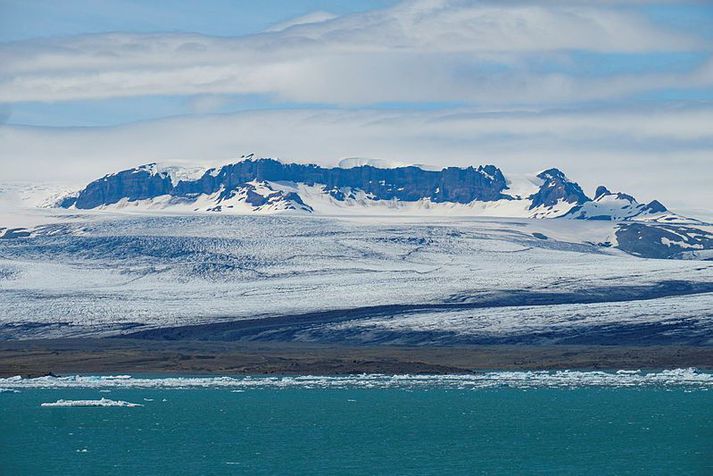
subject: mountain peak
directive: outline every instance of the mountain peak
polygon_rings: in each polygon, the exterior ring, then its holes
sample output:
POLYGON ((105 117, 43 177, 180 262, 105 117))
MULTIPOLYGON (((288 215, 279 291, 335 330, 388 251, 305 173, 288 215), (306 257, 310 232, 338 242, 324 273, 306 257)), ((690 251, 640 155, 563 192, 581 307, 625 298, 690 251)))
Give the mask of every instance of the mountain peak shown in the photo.
POLYGON ((534 209, 540 207, 550 208, 551 209, 563 202, 575 206, 590 201, 578 184, 568 179, 562 171, 556 168, 551 168, 541 172, 536 176, 544 181, 538 191, 529 197, 532 201, 530 209, 534 209))
POLYGON ((594 200, 596 200, 603 196, 607 195, 611 195, 611 193, 608 188, 603 185, 599 185, 601 186, 598 186, 595 192, 594 200))
POLYGON ((596 189, 594 200, 596 202, 616 200, 623 201, 627 202, 632 205, 638 205, 638 202, 632 195, 621 192, 612 192, 605 187, 601 186, 596 189))
POLYGON ((645 205, 644 211, 645 210, 650 213, 663 213, 668 211, 668 209, 662 204, 657 200, 652 200, 652 201, 645 205))

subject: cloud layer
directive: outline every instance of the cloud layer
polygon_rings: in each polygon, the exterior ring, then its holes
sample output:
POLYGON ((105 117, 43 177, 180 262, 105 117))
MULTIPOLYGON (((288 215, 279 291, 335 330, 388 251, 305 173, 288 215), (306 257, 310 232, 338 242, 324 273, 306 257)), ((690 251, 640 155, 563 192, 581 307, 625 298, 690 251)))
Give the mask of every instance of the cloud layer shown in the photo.
POLYGON ((553 103, 606 99, 666 88, 706 87, 713 84, 713 62, 682 73, 585 75, 571 67, 572 53, 585 51, 595 55, 676 52, 711 52, 708 43, 686 32, 673 31, 648 19, 640 10, 615 3, 581 2, 544 2, 539 5, 515 2, 478 2, 454 0, 417 0, 404 2, 388 9, 335 17, 319 11, 260 34, 231 38, 182 33, 135 34, 109 33, 59 39, 23 41, 0 46, 0 102, 77 100, 162 94, 267 94, 284 101, 342 104, 369 104, 387 102, 453 101, 484 104, 553 103))

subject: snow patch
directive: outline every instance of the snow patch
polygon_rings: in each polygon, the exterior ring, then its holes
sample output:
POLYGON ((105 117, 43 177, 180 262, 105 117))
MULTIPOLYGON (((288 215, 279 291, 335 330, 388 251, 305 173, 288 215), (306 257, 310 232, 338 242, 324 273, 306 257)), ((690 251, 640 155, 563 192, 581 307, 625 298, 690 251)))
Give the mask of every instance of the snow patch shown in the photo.
POLYGON ((206 168, 202 167, 190 167, 188 168, 175 165, 166 165, 158 164, 157 171, 162 174, 167 175, 171 180, 173 186, 175 186, 181 181, 194 181, 199 179, 206 173, 206 168))
POLYGON ((674 241, 662 236, 661 241, 662 244, 669 247, 674 246, 681 248, 688 249, 692 249, 703 250, 704 246, 701 244, 693 244, 687 243, 683 241, 674 241))
POLYGON ((345 169, 367 166, 382 169, 388 169, 406 167, 416 167, 425 170, 431 170, 438 171, 442 170, 442 167, 438 167, 421 164, 417 164, 395 161, 390 161, 381 159, 352 157, 354 158, 347 158, 343 159, 338 163, 338 167, 345 169))
POLYGON ((536 193, 544 183, 544 180, 532 174, 526 174, 524 175, 512 175, 507 177, 507 191, 510 196, 517 199, 524 199, 536 193))

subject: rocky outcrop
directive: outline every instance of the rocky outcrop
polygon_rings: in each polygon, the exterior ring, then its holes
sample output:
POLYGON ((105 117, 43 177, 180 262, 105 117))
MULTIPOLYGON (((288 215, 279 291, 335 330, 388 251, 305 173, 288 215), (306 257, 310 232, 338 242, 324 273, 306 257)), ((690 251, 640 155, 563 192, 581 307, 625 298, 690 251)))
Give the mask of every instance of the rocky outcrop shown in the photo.
POLYGON ((555 168, 551 168, 540 173, 536 176, 543 181, 539 191, 529 197, 532 201, 529 209, 534 209, 540 207, 553 207, 563 202, 575 205, 579 205, 590 201, 578 184, 568 179, 563 172, 555 168))
POLYGON ((536 180, 528 179, 528 187, 535 185, 524 194, 510 195, 510 185, 499 168, 492 165, 462 168, 451 167, 436 171, 413 166, 380 168, 366 163, 349 168, 329 168, 311 164, 284 163, 271 159, 256 159, 248 155, 244 160, 208 170, 198 169, 161 168, 154 163, 108 175, 91 183, 80 192, 63 197, 56 205, 66 208, 90 209, 115 205, 119 207, 136 206, 158 209, 173 207, 179 210, 241 213, 258 212, 270 213, 291 210, 310 213, 335 207, 334 212, 351 207, 383 206, 397 209, 410 206, 418 210, 438 209, 437 204, 447 204, 444 208, 459 213, 487 213, 491 216, 516 216, 530 218, 564 218, 617 221, 638 218, 668 222, 679 222, 682 218, 669 212, 658 200, 642 205, 629 194, 612 192, 604 186, 597 187, 594 200, 589 199, 580 186, 558 169, 552 168, 539 173, 536 180))
MULTIPOLYGON (((580 219, 614 221, 645 217, 659 216, 669 211, 660 203, 655 200, 647 204, 641 204, 631 195, 620 192, 613 193, 603 186, 599 186, 596 190, 594 200, 586 202, 573 208, 567 215, 572 218, 580 219)), ((667 218, 680 219, 672 214, 667 218)))
POLYGON ((611 193, 608 188, 602 185, 601 185, 599 186, 598 186, 595 192, 594 200, 596 200, 601 197, 606 195, 610 195, 611 193))
POLYGON ((91 183, 74 197, 69 200, 61 202, 65 208, 72 205, 81 209, 90 209, 103 205, 116 203, 124 199, 132 201, 152 198, 170 193, 173 187, 170 177, 166 174, 157 173, 155 164, 149 164, 133 169, 119 172, 115 174, 108 175, 91 183))
MULTIPOLYGON (((496 167, 491 165, 474 168, 447 168, 440 171, 429 171, 416 167, 402 167, 390 169, 381 169, 367 165, 348 169, 336 168, 324 168, 316 165, 294 164, 286 164, 270 159, 247 160, 208 171, 199 180, 192 182, 180 182, 173 193, 179 195, 205 193, 212 193, 223 187, 229 189, 254 180, 261 181, 302 183, 308 185, 324 185, 327 190, 357 189, 364 192, 375 199, 384 200, 416 201, 427 198, 436 203, 441 202, 470 203, 475 200, 490 201, 504 198, 502 192, 506 187, 506 181, 501 171, 496 167)), ((333 193, 335 199, 340 199, 340 193, 333 193)))
POLYGON ((619 249, 636 256, 651 258, 679 258, 709 260, 713 259, 713 234, 704 229, 678 225, 658 224, 654 225, 632 222, 624 222, 617 225, 616 235, 619 249))
POLYGON ((668 209, 662 204, 657 200, 654 200, 645 205, 645 206, 643 210, 649 213, 663 213, 668 211, 668 209))
MULTIPOLYGON (((122 200, 135 201, 165 195, 188 198, 219 193, 225 195, 252 182, 286 182, 310 185, 322 185, 337 200, 345 200, 349 190, 361 190, 374 200, 418 201, 426 198, 435 203, 448 202, 465 204, 474 201, 493 201, 509 197, 503 193, 507 186, 505 178, 500 170, 493 165, 463 168, 447 168, 440 171, 430 171, 415 167, 402 167, 390 169, 382 169, 367 165, 348 169, 336 168, 324 168, 316 165, 296 164, 286 164, 270 159, 248 160, 209 170, 196 180, 182 180, 174 185, 167 173, 163 173, 153 164, 107 176, 89 184, 76 198, 63 202, 61 206, 86 209, 116 203, 122 200)), ((248 203, 254 204, 264 199, 248 194, 248 203)), ((300 197, 293 194, 286 199, 301 202, 300 197)))

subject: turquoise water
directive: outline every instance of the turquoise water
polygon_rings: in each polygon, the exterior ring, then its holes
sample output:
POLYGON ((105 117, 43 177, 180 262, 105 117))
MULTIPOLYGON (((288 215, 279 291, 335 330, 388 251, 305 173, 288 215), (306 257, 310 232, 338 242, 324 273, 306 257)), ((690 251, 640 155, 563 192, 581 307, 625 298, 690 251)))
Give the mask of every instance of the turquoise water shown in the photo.
POLYGON ((229 388, 112 388, 103 392, 96 388, 30 388, 0 393, 0 475, 44 474, 326 474, 713 474, 713 392, 698 388, 649 386, 628 388, 587 386, 578 388, 481 388, 467 389, 432 387, 406 388, 312 388, 294 386, 283 388, 248 388, 237 393, 229 388), (40 407, 42 403, 59 400, 94 400, 102 398, 140 403, 143 407, 40 407))

